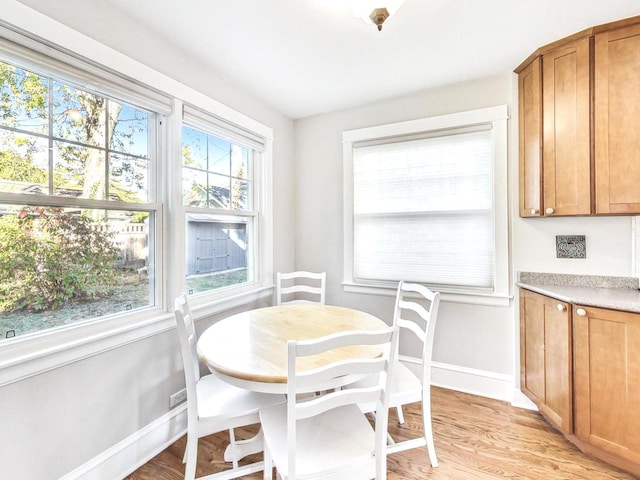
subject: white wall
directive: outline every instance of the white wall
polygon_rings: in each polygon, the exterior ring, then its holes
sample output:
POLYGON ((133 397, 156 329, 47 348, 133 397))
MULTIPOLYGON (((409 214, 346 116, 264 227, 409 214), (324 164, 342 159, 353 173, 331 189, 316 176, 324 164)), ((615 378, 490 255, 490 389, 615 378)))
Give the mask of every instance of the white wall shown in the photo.
POLYGON ((514 268, 518 271, 524 271, 621 276, 632 276, 632 235, 631 231, 632 217, 616 217, 537 218, 527 219, 516 217, 513 223, 514 258, 514 268), (556 259, 555 235, 586 235, 586 259, 556 259))
MULTIPOLYGON (((117 468, 148 460, 148 451, 136 439, 140 431, 166 418, 166 424, 158 425, 154 448, 163 448, 166 441, 187 424, 174 421, 169 410, 169 396, 185 386, 174 329, 165 331, 16 382, 0 387, 0 479, 49 480, 59 479, 79 467, 79 478, 118 478, 118 474, 99 474, 102 459, 122 474, 117 468), (128 458, 112 461, 110 450, 124 445, 128 458)), ((103 3, 72 0, 38 0, 19 3, 13 0, 5 0, 0 11, 0 19, 23 27, 28 24, 32 33, 50 40, 71 38, 76 34, 64 25, 53 22, 23 5, 27 4, 66 21, 87 35, 77 45, 78 49, 102 51, 98 39, 172 79, 191 87, 273 129, 274 135, 273 167, 274 173, 274 269, 292 270, 295 220, 293 207, 294 179, 294 126, 292 121, 259 100, 227 83, 151 33, 144 31, 127 19, 120 18, 103 3)), ((116 70, 129 63, 116 50, 108 54, 108 66, 116 70)), ((199 330, 216 319, 210 318, 199 322, 199 330)))

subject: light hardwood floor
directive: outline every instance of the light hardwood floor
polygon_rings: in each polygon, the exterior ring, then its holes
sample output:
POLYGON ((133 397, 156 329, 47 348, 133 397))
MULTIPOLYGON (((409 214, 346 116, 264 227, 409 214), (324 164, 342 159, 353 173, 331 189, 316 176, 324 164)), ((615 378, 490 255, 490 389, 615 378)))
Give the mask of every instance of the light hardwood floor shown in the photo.
MULTIPOLYGON (((632 480, 636 477, 584 455, 544 421, 538 413, 513 407, 507 403, 439 388, 432 388, 432 403, 435 444, 440 467, 431 469, 425 448, 411 450, 389 456, 388 464, 388 480, 492 480, 505 478, 523 480, 632 480)), ((183 437, 128 477, 126 480, 183 480, 184 468, 181 461, 186 441, 183 437)), ((220 458, 229 440, 226 432, 200 439, 197 475, 203 475, 227 468, 220 458)), ((391 432, 399 436, 403 433, 411 435, 422 430, 419 403, 405 408, 405 426, 399 427, 393 410, 389 420, 391 432)), ((245 439, 256 431, 253 427, 236 434, 245 439)), ((247 480, 261 480, 262 473, 242 477, 247 480)), ((260 456, 254 456, 251 461, 259 460, 260 456)))

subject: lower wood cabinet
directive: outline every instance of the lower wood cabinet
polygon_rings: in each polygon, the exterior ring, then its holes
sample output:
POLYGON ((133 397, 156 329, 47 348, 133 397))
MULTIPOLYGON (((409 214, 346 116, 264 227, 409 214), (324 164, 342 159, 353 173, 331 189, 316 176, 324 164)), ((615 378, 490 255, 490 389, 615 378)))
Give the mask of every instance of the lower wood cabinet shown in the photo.
POLYGON ((542 414, 582 451, 631 472, 640 478, 640 314, 585 306, 568 304, 551 297, 520 289, 520 327, 521 389, 538 407, 542 414))
POLYGON ((640 472, 640 314, 575 305, 573 309, 574 347, 575 363, 574 371, 575 413, 575 432, 578 439, 604 451, 637 464, 640 472))
POLYGON ((570 434, 573 430, 572 385, 571 310, 569 304, 526 290, 520 290, 521 384, 522 391, 535 403, 548 420, 565 433, 570 434))

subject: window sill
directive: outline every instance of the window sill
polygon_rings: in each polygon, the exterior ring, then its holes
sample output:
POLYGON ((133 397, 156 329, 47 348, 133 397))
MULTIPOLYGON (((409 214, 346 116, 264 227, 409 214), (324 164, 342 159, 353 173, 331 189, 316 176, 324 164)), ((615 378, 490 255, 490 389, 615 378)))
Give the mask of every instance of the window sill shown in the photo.
MULTIPOLYGON (((0 387, 16 382, 142 339, 160 334, 176 327, 174 315, 158 308, 153 307, 132 314, 80 323, 45 332, 26 335, 4 342, 0 347, 0 387)), ((202 303, 194 308, 194 316, 198 318, 222 312, 272 295, 272 287, 261 287, 226 298, 207 303, 202 303)))
MULTIPOLYGON (((514 296, 506 294, 475 292, 438 289, 437 291, 441 292, 441 302, 468 304, 505 307, 509 305, 514 296)), ((395 296, 397 289, 395 285, 378 285, 362 284, 351 282, 342 282, 343 288, 346 293, 352 293, 378 295, 395 296)))

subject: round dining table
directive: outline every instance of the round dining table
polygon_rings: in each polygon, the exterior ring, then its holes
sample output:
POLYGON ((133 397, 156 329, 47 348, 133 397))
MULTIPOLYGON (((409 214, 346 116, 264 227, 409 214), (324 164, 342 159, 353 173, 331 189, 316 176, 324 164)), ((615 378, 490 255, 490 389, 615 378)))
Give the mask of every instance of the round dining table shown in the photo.
MULTIPOLYGON (((291 304, 254 309, 227 317, 213 324, 204 331, 197 342, 197 350, 200 360, 214 373, 233 385, 256 391, 271 393, 286 393, 287 371, 287 341, 292 340, 305 340, 349 330, 373 330, 389 327, 384 321, 370 314, 358 310, 336 306, 317 304, 291 304)), ((333 350, 322 354, 297 359, 297 368, 301 371, 316 368, 333 361, 352 358, 373 358, 381 354, 380 346, 352 346, 333 350)), ((324 387, 337 388, 355 379, 343 378, 335 384, 324 387)))

